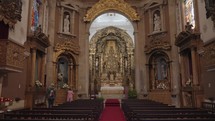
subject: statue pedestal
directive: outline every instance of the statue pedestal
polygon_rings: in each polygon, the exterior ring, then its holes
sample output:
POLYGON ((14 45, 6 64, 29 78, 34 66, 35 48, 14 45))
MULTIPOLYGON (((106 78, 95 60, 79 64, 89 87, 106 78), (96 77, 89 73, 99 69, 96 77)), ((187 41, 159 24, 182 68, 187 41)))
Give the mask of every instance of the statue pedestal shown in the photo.
POLYGON ((67 96, 67 89, 59 89, 57 90, 56 91, 56 96, 55 103, 56 105, 61 104, 66 102, 67 96))

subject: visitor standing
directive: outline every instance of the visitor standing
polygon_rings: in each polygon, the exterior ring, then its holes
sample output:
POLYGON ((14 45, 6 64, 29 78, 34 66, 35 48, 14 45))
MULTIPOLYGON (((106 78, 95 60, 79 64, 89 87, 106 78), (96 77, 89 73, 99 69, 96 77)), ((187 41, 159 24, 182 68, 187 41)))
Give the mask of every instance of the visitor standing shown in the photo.
POLYGON ((73 97, 74 93, 72 89, 70 87, 67 93, 67 102, 72 102, 73 101, 73 97))
POLYGON ((48 108, 49 108, 53 107, 55 98, 56 96, 56 92, 54 88, 54 84, 51 84, 49 88, 47 90, 47 94, 48 104, 48 108))

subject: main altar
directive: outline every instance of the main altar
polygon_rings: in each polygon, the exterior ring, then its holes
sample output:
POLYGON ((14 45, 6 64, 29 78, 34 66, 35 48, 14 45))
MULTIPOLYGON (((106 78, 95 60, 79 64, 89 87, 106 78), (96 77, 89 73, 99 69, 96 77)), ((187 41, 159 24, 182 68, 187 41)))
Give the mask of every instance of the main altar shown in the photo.
POLYGON ((90 85, 89 89, 91 94, 97 94, 106 99, 109 98, 117 98, 122 99, 124 95, 124 87, 128 85, 134 85, 134 46, 132 40, 128 34, 123 30, 111 26, 98 31, 92 38, 90 42, 90 54, 89 58, 90 68, 90 72, 89 76, 90 80, 90 85))
POLYGON ((108 76, 105 72, 103 75, 102 73, 101 82, 101 89, 100 87, 101 96, 104 98, 118 98, 122 99, 123 98, 124 90, 122 78, 122 75, 118 73, 117 72, 115 77, 114 73, 112 73, 108 76))

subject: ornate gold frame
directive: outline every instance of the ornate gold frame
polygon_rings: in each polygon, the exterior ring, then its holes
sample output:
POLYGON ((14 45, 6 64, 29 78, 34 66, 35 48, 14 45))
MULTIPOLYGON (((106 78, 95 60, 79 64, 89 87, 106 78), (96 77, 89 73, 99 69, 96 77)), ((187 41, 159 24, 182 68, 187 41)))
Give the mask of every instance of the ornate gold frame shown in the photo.
POLYGON ((84 20, 85 22, 89 22, 96 18, 96 16, 97 16, 102 13, 109 10, 115 10, 123 13, 131 19, 129 20, 136 21, 140 20, 140 18, 135 10, 136 9, 134 9, 127 3, 123 0, 100 0, 99 2, 95 4, 92 8, 88 10, 86 16, 85 14, 84 20))

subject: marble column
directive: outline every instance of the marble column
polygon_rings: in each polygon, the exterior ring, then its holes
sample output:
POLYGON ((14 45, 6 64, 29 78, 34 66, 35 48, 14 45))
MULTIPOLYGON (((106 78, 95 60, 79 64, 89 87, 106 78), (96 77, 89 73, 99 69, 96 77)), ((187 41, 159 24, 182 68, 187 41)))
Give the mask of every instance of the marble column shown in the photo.
POLYGON ((42 55, 41 64, 41 69, 40 76, 40 80, 45 87, 44 79, 45 69, 45 54, 42 55))
POLYGON ((198 84, 198 73, 197 64, 196 55, 196 51, 194 47, 192 47, 191 50, 192 66, 192 70, 193 74, 192 76, 193 84, 194 86, 198 84))
POLYGON ((31 86, 34 86, 35 84, 35 74, 36 60, 36 49, 34 48, 33 47, 32 52, 31 56, 32 54, 31 59, 31 86))

